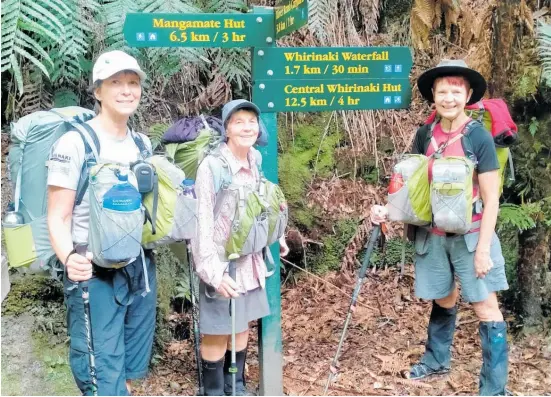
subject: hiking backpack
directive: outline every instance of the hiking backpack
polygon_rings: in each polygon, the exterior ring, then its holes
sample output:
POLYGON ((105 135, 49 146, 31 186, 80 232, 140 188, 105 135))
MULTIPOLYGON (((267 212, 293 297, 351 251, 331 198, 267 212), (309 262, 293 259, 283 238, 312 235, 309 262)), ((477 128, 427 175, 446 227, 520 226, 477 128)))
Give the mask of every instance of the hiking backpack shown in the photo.
MULTIPOLYGON (((57 108, 47 111, 39 111, 23 117, 11 125, 11 144, 8 161, 10 179, 13 185, 13 202, 15 211, 22 215, 23 225, 3 227, 10 267, 29 267, 35 271, 41 270, 45 271, 49 270, 53 276, 59 270, 56 265, 57 259, 50 243, 47 222, 47 191, 48 165, 51 148, 60 137, 70 131, 77 131, 83 140, 85 151, 85 157, 75 198, 75 206, 80 204, 89 186, 89 175, 92 168, 98 164, 100 145, 96 133, 85 123, 96 115, 86 108, 74 107, 57 108)), ((130 132, 143 158, 149 157, 150 153, 138 133, 130 132)), ((94 200, 90 196, 90 209, 92 213, 94 200)), ((96 256, 95 261, 102 259, 96 256)))
MULTIPOLYGON (((261 168, 262 158, 258 150, 253 150, 258 168, 260 179, 258 186, 247 189, 232 184, 230 170, 226 161, 219 151, 219 147, 223 140, 221 132, 218 128, 216 122, 207 122, 206 118, 201 115, 202 124, 196 123, 186 123, 179 121, 176 125, 188 129, 177 133, 172 130, 171 135, 179 137, 182 141, 176 144, 171 137, 172 143, 165 144, 166 154, 177 166, 183 170, 187 178, 195 179, 199 165, 204 161, 208 161, 210 169, 213 175, 213 182, 216 195, 215 214, 216 219, 223 202, 229 195, 233 195, 238 204, 233 215, 231 233, 225 245, 225 255, 221 260, 227 261, 250 253, 264 251, 267 257, 267 265, 274 264, 270 252, 266 248, 282 236, 288 221, 288 210, 285 198, 279 186, 269 181, 265 178, 261 168)), ((168 130, 162 140, 167 141, 168 130)))

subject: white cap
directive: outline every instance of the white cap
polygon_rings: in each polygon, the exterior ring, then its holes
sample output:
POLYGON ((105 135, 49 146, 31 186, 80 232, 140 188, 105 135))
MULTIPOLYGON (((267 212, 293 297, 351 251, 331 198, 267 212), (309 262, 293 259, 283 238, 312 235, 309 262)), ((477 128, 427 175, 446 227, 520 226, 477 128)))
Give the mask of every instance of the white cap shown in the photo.
POLYGON ((99 80, 104 80, 123 70, 127 70, 135 72, 140 78, 142 82, 146 79, 146 75, 139 66, 136 59, 122 51, 114 50, 101 54, 94 64, 93 71, 93 83, 99 80))

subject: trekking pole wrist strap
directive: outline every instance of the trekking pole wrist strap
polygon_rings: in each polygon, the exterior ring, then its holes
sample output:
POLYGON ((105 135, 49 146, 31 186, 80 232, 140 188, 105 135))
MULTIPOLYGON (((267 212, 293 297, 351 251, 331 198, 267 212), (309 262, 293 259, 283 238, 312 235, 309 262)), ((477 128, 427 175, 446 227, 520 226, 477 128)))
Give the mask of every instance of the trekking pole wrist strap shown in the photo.
POLYGON ((64 262, 64 266, 66 267, 67 265, 68 259, 69 261, 70 256, 76 253, 76 248, 74 248, 67 256, 64 262))

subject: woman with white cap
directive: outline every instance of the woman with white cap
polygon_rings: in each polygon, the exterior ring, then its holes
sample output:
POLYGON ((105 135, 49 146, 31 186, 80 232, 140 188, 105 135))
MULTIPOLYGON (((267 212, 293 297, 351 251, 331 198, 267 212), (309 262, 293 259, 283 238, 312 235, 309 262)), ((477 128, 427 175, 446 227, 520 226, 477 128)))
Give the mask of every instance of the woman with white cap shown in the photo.
MULTIPOLYGON (((67 325, 70 338, 70 365, 78 387, 84 395, 128 395, 130 391, 129 381, 147 375, 154 334, 156 310, 156 273, 151 251, 128 262, 118 269, 108 269, 96 266, 90 252, 85 253, 75 248, 89 243, 90 215, 90 187, 79 201, 76 194, 85 160, 85 143, 79 131, 71 131, 62 136, 52 148, 49 165, 48 184, 48 225, 51 243, 58 258, 65 265, 64 286, 67 310, 67 325), (83 292, 89 291, 91 330, 88 334, 83 292), (88 340, 90 332, 92 336, 95 362, 90 359, 88 340)), ((102 54, 95 63, 93 69, 93 92, 99 114, 87 123, 86 129, 91 129, 97 138, 100 150, 99 159, 101 163, 115 163, 128 168, 145 153, 151 154, 151 144, 147 136, 131 131, 127 125, 130 117, 136 110, 140 102, 145 74, 133 57, 121 51, 111 51, 102 54)), ((135 185, 136 181, 129 178, 129 182, 135 185)))
MULTIPOLYGON (((215 221, 216 196, 213 175, 212 162, 205 159, 198 168, 196 186, 196 192, 198 203, 198 236, 193 242, 193 255, 197 272, 201 280, 199 308, 202 339, 201 346, 202 367, 205 395, 232 395, 232 376, 230 372, 231 356, 231 339, 232 327, 227 298, 235 298, 236 366, 236 395, 247 395, 244 373, 250 322, 270 314, 265 285, 267 269, 261 252, 241 256, 235 263, 235 274, 233 279, 229 272, 229 263, 220 259, 220 242, 226 240, 231 228, 232 205, 223 205, 215 221)), ((224 106, 222 112, 222 120, 225 131, 226 142, 220 145, 218 154, 231 173, 231 183, 249 187, 258 185, 260 176, 258 165, 261 158, 259 152, 252 146, 256 144, 265 145, 267 142, 267 133, 259 119, 260 111, 256 105, 246 100, 234 100, 224 106)), ((280 239, 280 253, 283 257, 289 252, 283 235, 280 239)))

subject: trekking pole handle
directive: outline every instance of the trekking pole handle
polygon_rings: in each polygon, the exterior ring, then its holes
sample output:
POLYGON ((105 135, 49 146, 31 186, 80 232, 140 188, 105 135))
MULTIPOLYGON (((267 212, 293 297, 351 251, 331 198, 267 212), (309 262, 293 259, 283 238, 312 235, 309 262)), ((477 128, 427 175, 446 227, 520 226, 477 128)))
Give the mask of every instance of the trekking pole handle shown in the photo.
POLYGON ((368 265, 376 242, 379 236, 381 229, 381 225, 379 224, 373 226, 372 232, 370 238, 366 244, 366 248, 365 255, 362 262, 362 265, 359 276, 360 279, 364 278, 367 271, 368 265))

